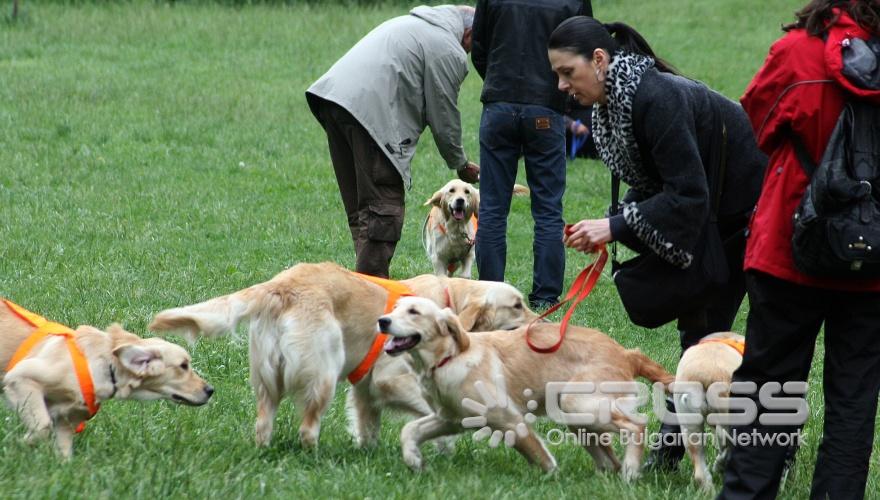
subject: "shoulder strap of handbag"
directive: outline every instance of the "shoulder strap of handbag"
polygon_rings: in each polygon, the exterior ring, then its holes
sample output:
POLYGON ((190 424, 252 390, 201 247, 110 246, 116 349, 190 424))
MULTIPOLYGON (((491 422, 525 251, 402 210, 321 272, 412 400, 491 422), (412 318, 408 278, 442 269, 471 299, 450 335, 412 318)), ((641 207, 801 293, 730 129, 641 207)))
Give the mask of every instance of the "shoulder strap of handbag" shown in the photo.
MULTIPOLYGON (((722 114, 720 105, 716 102, 713 107, 713 130, 717 132, 713 134, 710 149, 710 168, 706 173, 709 186, 711 212, 710 213, 710 222, 716 223, 726 173, 727 161, 727 129, 722 114)), ((619 214, 620 208, 619 196, 620 190, 620 178, 612 173, 611 192, 611 215, 619 214)), ((612 260, 617 263, 617 244, 612 242, 612 260)))

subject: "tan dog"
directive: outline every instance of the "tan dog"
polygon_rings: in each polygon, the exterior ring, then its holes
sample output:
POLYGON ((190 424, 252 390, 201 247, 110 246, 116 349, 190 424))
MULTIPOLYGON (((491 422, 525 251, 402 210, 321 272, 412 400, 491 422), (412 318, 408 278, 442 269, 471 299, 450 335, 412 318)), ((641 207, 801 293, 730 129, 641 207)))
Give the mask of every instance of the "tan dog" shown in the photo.
MULTIPOLYGON (((548 382, 580 382, 633 381, 638 375, 667 384, 674 378, 659 365, 637 350, 628 350, 597 330, 571 326, 559 350, 551 354, 539 354, 528 348, 525 338, 526 326, 510 332, 467 333, 451 310, 441 308, 434 302, 414 297, 404 297, 392 312, 379 318, 380 329, 393 336, 385 345, 386 352, 393 355, 410 351, 435 413, 411 422, 402 429, 401 440, 404 462, 417 471, 422 465, 420 445, 427 440, 463 432, 463 418, 473 417, 473 401, 484 401, 485 425, 502 434, 526 459, 548 471, 555 469, 556 462, 541 440, 527 425, 526 411, 537 416, 545 413, 545 393, 548 382), (486 393, 507 404, 492 405, 485 397, 486 393)), ((644 449, 644 423, 633 422, 622 409, 627 405, 619 399, 625 395, 609 392, 565 394, 559 398, 559 408, 564 412, 596 417, 593 424, 569 425, 575 431, 599 434, 625 432, 641 439, 630 439, 622 466, 609 446, 590 443, 583 443, 594 459, 598 470, 619 470, 627 481, 638 476, 644 449), (605 410, 610 418, 601 418, 605 410)), ((539 323, 532 327, 532 341, 539 345, 552 345, 559 336, 559 324, 539 323)))
MULTIPOLYGON (((477 218, 480 200, 478 189, 462 180, 453 179, 431 196, 422 206, 432 206, 423 226, 423 243, 429 259, 432 263, 435 276, 457 276, 467 278, 471 278, 471 270, 475 257, 474 246, 477 228, 477 218)), ((514 184, 513 195, 529 195, 528 188, 514 184)))
MULTIPOLYGON (((164 311, 155 317, 149 328, 158 331, 182 330, 193 336, 199 332, 211 337, 233 332, 240 321, 249 320, 251 382, 257 398, 256 442, 263 447, 270 442, 275 414, 281 399, 287 395, 294 395, 304 414, 299 432, 301 444, 310 447, 317 445, 321 418, 333 397, 337 383, 353 371, 367 355, 377 335, 376 320, 384 312, 388 291, 335 264, 298 264, 264 283, 198 304, 164 311)), ((473 329, 514 329, 537 316, 525 306, 521 293, 508 284, 422 275, 402 282, 415 293, 460 312, 463 322, 473 329)), ((431 412, 407 360, 380 355, 371 371, 349 391, 348 404, 353 433, 359 445, 373 445, 379 437, 381 409, 384 405, 422 416, 431 412)))
MULTIPOLYGON (((81 326, 76 329, 75 343, 87 362, 97 403, 113 398, 144 400, 165 399, 188 405, 202 405, 208 402, 214 390, 190 368, 190 355, 181 347, 157 338, 144 339, 125 331, 118 325, 112 325, 105 332, 90 326, 81 326)), ((28 431, 26 440, 32 443, 54 432, 57 451, 66 459, 72 455, 74 429, 90 416, 73 364, 71 355, 64 338, 52 335, 43 339, 3 377, 4 392, 9 402, 19 415, 28 431)), ((0 369, 5 370, 20 345, 37 329, 0 300, 0 369)))
MULTIPOLYGON (((710 413, 727 413, 728 409, 709 405, 705 396, 710 386, 715 383, 730 385, 733 373, 742 363, 742 355, 738 350, 738 345, 744 345, 744 336, 730 332, 720 332, 707 336, 698 343, 685 351, 677 367, 676 383, 689 382, 699 384, 702 393, 696 395, 688 392, 676 393, 674 399, 677 414, 699 414, 704 417, 710 413)), ((681 424, 683 440, 694 467, 694 480, 705 489, 713 489, 712 476, 707 466, 703 447, 700 438, 705 427, 701 424, 681 424)), ((715 443, 719 450, 713 467, 717 473, 723 471, 729 452, 721 433, 722 429, 717 429, 715 443)), ((727 397, 730 393, 724 392, 722 396, 727 397)))

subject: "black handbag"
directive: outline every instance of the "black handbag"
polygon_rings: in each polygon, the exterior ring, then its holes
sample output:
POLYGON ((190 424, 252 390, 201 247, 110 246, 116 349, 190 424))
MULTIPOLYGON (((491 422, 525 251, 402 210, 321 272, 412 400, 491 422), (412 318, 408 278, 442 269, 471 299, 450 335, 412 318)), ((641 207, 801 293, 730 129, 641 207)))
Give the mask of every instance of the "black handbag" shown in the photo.
MULTIPOLYGON (((650 250, 624 262, 618 262, 616 243, 612 243, 612 277, 624 307, 631 321, 636 325, 648 328, 655 328, 705 308, 713 297, 714 290, 726 284, 730 276, 724 244, 720 235, 717 216, 726 168, 727 129, 716 105, 714 121, 717 132, 713 137, 711 148, 711 163, 709 171, 711 213, 694 252, 694 259, 688 268, 682 269, 667 262, 650 250)), ((619 213, 619 199, 620 179, 612 176, 612 214, 619 213)))

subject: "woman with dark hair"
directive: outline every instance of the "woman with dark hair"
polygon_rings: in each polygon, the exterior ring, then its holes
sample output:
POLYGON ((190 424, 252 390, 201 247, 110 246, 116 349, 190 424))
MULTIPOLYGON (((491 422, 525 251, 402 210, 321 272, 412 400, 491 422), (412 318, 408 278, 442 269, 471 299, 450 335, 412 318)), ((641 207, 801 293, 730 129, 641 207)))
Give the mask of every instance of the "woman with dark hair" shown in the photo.
MULTIPOLYGON (((810 181, 797 155, 800 148, 815 164, 821 159, 847 99, 880 106, 880 88, 865 86, 845 76, 849 68, 843 54, 855 38, 866 39, 880 34, 880 0, 813 0, 797 13, 797 21, 783 28, 788 33, 775 43, 741 100, 756 132, 758 144, 771 158, 751 227, 745 255, 746 282, 750 304, 744 360, 732 380, 753 383, 807 381, 819 331, 824 323, 824 430, 816 461, 810 498, 855 499, 865 496, 880 386, 880 279, 819 278, 797 269, 792 251, 793 215, 810 181)), ((719 499, 771 498, 777 494, 786 449, 778 445, 735 445, 732 450, 719 499)), ((797 426, 773 427, 756 424, 733 428, 741 435, 760 435, 763 443, 773 443, 765 437, 797 430, 797 426)), ((875 54, 873 82, 879 81, 875 54)), ((876 200, 879 179, 875 179, 873 191, 876 200)), ((757 405, 761 414, 772 412, 757 405)))
MULTIPOLYGON (((709 173, 713 156, 712 145, 725 127, 727 159, 722 171, 720 201, 717 205, 718 227, 729 265, 730 279, 711 294, 711 301, 678 318, 681 349, 685 350, 707 334, 730 329, 743 298, 742 249, 744 245, 744 229, 759 193, 766 158, 758 149, 748 120, 741 106, 699 82, 681 76, 667 63, 657 57, 643 37, 634 29, 622 23, 603 24, 590 17, 574 17, 560 24, 549 38, 549 60, 559 79, 558 86, 585 106, 593 105, 592 128, 599 156, 613 174, 630 186, 623 200, 623 212, 609 217, 584 219, 573 225, 564 241, 567 246, 589 252, 610 241, 618 241, 639 253, 653 252, 669 264, 686 270, 704 245, 703 235, 708 227, 711 209, 709 173)), ((667 468, 677 464, 684 452, 682 445, 662 447, 648 459, 647 468, 667 468)), ((663 425, 664 443, 677 442, 678 426, 663 425)))

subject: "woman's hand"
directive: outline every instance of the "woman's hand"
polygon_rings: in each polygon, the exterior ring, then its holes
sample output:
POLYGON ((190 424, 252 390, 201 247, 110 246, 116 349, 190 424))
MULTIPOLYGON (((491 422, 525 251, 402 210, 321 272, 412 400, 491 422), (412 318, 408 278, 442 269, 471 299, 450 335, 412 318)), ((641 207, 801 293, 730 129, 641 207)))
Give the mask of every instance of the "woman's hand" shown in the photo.
POLYGON ((597 251, 600 246, 612 240, 609 218, 603 219, 586 219, 567 227, 563 238, 563 242, 566 246, 583 252, 590 253, 597 251))

